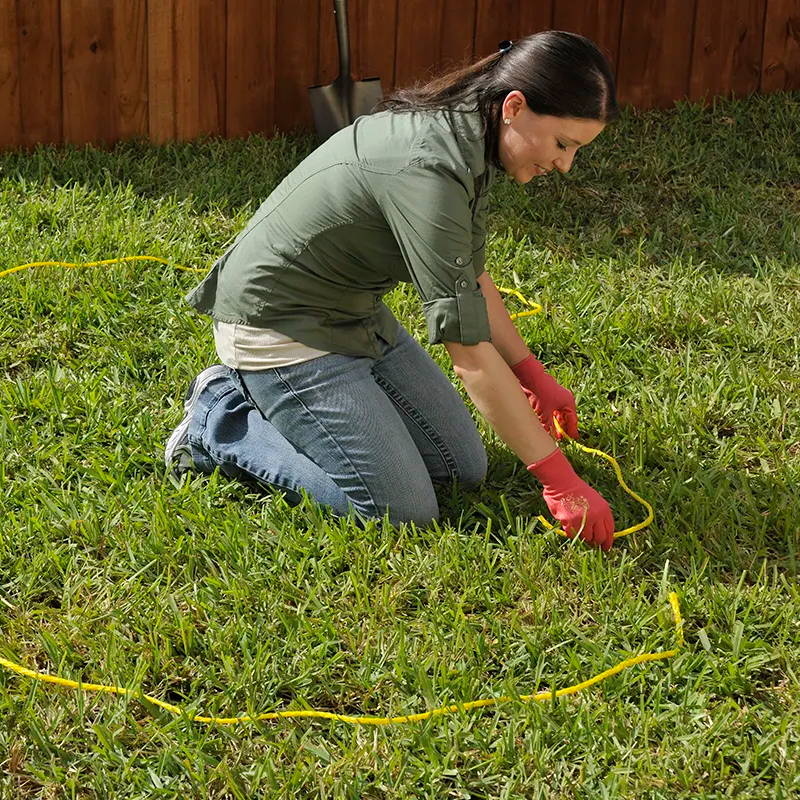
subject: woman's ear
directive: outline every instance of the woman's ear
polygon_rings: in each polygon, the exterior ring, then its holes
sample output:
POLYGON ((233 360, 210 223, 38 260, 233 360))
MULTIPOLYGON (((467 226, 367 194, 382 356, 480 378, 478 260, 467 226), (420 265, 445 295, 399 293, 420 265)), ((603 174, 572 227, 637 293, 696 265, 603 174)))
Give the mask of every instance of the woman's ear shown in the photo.
POLYGON ((525 98, 521 91, 517 90, 513 90, 507 94, 503 102, 502 111, 503 118, 512 118, 527 106, 525 98))

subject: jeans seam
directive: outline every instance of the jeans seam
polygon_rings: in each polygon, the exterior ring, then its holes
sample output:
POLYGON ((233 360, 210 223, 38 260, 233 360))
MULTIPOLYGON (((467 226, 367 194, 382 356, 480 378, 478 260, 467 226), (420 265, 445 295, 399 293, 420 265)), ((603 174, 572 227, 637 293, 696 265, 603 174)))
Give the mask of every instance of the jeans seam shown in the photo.
MULTIPOLYGON (((209 454, 212 467, 216 467, 225 464, 231 465, 241 470, 272 487, 282 491, 298 494, 297 490, 279 479, 268 478, 264 472, 253 468, 249 459, 246 467, 235 459, 223 455, 221 451, 211 445, 201 437, 199 441, 195 437, 189 436, 190 443, 209 454)), ((213 405, 226 395, 238 389, 225 386, 222 390, 213 395, 212 402, 204 407, 202 427, 204 431, 207 426, 207 419, 213 408, 213 405)))
MULTIPOLYGON (((378 515, 379 508, 367 483, 346 452, 339 444, 336 439, 319 418, 312 412, 295 391, 288 381, 281 372, 281 369, 276 367, 274 373, 278 379, 290 394, 308 415, 324 433, 328 439, 334 444, 345 461, 350 466, 368 497, 371 505, 372 516, 378 515)), ((351 504, 352 499, 340 485, 340 487, 351 504)))
POLYGON ((217 449, 204 444, 204 448, 214 457, 215 464, 229 464, 241 469, 249 474, 270 485, 286 491, 295 491, 292 487, 284 485, 282 481, 266 477, 266 473, 262 471, 252 468, 250 461, 239 461, 225 456, 217 449))
POLYGON ((218 450, 206 446, 206 450, 214 457, 214 466, 225 464, 231 465, 256 478, 270 487, 283 491, 295 494, 300 494, 297 490, 289 486, 285 485, 282 481, 266 477, 250 467, 249 462, 247 468, 243 467, 241 463, 233 459, 220 455, 218 450))
POLYGON ((419 428, 439 453, 449 471, 450 479, 454 481, 460 480, 455 459, 445 445, 443 440, 414 405, 407 402, 401 392, 381 375, 376 373, 375 377, 376 381, 400 408, 419 428))

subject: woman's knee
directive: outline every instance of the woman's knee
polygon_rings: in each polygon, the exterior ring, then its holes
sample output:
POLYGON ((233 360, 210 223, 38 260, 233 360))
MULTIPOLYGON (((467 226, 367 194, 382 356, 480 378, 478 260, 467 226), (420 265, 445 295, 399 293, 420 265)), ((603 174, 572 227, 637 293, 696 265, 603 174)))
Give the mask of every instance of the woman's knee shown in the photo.
POLYGON ((374 519, 382 519, 388 516, 390 522, 394 525, 398 525, 402 523, 413 523, 419 526, 426 526, 439 519, 440 513, 438 502, 433 486, 428 480, 397 485, 390 496, 375 500, 367 505, 363 504, 356 509, 361 516, 374 519))
POLYGON ((391 498, 384 509, 384 513, 388 512, 389 519, 393 524, 408 523, 412 522, 419 526, 426 526, 439 519, 440 513, 438 502, 432 484, 428 484, 423 488, 419 488, 415 491, 403 493, 391 498))
POLYGON ((480 438, 476 436, 476 441, 472 442, 471 446, 459 454, 454 471, 454 478, 457 483, 467 488, 474 488, 483 482, 486 476, 488 467, 488 460, 486 450, 480 438))
POLYGON ((420 527, 425 527, 438 520, 440 515, 438 503, 434 502, 433 504, 425 506, 401 507, 388 507, 389 518, 393 525, 397 525, 403 523, 413 523, 420 527))

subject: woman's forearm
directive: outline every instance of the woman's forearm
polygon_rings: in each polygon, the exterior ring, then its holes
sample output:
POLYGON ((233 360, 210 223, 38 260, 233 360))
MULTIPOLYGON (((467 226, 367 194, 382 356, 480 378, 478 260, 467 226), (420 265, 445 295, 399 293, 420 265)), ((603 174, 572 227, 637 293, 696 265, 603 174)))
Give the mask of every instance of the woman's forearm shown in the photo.
POLYGON ((488 272, 483 272, 477 280, 486 301, 492 339, 492 343, 497 351, 508 365, 517 364, 531 354, 530 350, 520 335, 506 308, 502 297, 488 272))
POLYGON ((557 448, 555 442, 545 430, 524 395, 515 376, 504 359, 490 342, 483 342, 470 346, 455 343, 444 343, 453 361, 455 371, 475 406, 497 434, 523 462, 526 466, 540 460, 557 448))

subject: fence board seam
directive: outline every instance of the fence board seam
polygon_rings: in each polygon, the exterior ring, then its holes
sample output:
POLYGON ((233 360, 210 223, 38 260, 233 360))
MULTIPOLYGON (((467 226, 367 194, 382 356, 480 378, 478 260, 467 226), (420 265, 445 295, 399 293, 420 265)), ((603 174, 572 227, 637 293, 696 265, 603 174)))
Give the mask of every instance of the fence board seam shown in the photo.
POLYGON ((613 67, 614 74, 616 78, 615 82, 618 82, 619 73, 621 61, 622 39, 623 35, 623 26, 625 7, 625 0, 621 0, 620 4, 618 26, 618 31, 616 48, 615 53, 615 63, 613 67))
POLYGON ((695 38, 697 35, 697 10, 700 0, 694 0, 694 12, 692 15, 692 34, 689 40, 690 44, 689 49, 689 68, 686 73, 686 99, 688 100, 692 92, 692 72, 694 69, 694 60, 695 38))

